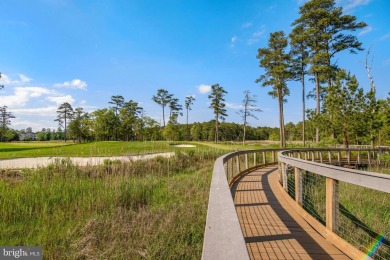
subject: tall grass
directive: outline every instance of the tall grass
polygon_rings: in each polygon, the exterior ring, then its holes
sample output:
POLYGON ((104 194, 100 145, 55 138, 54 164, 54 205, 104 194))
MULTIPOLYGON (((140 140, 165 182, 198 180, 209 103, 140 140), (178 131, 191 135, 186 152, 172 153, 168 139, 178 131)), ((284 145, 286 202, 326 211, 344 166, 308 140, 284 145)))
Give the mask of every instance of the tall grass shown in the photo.
POLYGON ((158 157, 150 160, 125 163, 117 161, 106 161, 106 165, 98 166, 80 167, 67 160, 59 160, 47 167, 35 170, 13 171, 1 171, 0 176, 0 245, 36 245, 43 246, 44 256, 51 259, 76 258, 106 259, 111 258, 133 259, 144 258, 165 258, 172 259, 193 258, 198 259, 201 254, 210 178, 214 161, 220 152, 204 151, 178 152, 171 158, 158 157))

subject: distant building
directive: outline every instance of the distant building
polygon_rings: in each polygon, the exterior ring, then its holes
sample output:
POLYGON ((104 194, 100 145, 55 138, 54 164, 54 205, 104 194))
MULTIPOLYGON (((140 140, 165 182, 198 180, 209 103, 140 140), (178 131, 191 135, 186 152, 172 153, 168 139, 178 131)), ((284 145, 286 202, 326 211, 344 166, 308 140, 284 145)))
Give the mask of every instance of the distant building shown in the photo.
POLYGON ((23 133, 19 134, 19 140, 22 141, 35 141, 36 139, 36 135, 33 133, 28 133, 22 134, 23 133))

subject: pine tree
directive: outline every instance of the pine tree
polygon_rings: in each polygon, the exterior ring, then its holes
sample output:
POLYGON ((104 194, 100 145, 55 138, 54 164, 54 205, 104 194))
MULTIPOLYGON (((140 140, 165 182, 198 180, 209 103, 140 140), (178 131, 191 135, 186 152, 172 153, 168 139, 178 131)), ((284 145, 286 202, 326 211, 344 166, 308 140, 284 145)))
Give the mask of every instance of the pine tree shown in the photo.
POLYGON ((188 126, 188 118, 189 110, 191 110, 191 105, 193 105, 193 101, 195 101, 195 98, 192 96, 187 96, 185 101, 186 115, 186 129, 187 137, 188 141, 190 138, 190 134, 188 126))
POLYGON ((257 57, 260 61, 260 67, 264 68, 265 74, 261 75, 255 82, 261 82, 263 87, 272 86, 272 90, 268 94, 277 99, 279 107, 280 142, 280 147, 286 147, 284 124, 284 120, 283 103, 286 101, 285 96, 289 95, 289 90, 285 82, 291 79, 291 75, 290 65, 291 59, 290 55, 285 51, 288 44, 288 41, 283 31, 276 31, 278 32, 271 33, 270 36, 267 48, 259 48, 257 57))
MULTIPOLYGON (((310 70, 314 77, 315 83, 316 115, 320 114, 321 108, 321 96, 323 91, 321 85, 322 82, 327 82, 328 88, 330 88, 337 67, 331 61, 337 53, 347 49, 352 53, 356 53, 357 50, 362 50, 361 44, 354 35, 348 34, 344 34, 344 32, 353 31, 364 28, 367 24, 363 22, 357 22, 355 16, 343 14, 341 7, 335 7, 335 0, 310 0, 300 7, 300 17, 291 24, 300 32, 300 35, 310 50, 310 62, 311 66, 310 70)), ((320 137, 319 128, 316 131, 316 141, 319 142, 320 137)))
POLYGON ((56 121, 57 121, 61 127, 64 127, 64 137, 65 143, 67 140, 66 132, 67 130, 67 123, 73 118, 74 112, 72 106, 67 102, 65 102, 59 106, 57 110, 57 119, 53 120, 56 121))
POLYGON ((163 127, 165 127, 165 108, 170 102, 173 96, 173 94, 170 94, 167 90, 163 89, 158 89, 157 94, 157 95, 152 97, 152 100, 162 107, 163 115, 163 127))
POLYGON ((12 112, 7 111, 7 106, 2 106, 4 107, 0 107, 0 139, 2 143, 3 141, 8 129, 8 127, 11 123, 11 119, 16 117, 11 113, 12 112))
POLYGON ((227 115, 226 109, 225 108, 226 104, 223 102, 225 101, 224 97, 227 93, 219 84, 215 84, 211 86, 211 93, 208 97, 211 101, 211 105, 208 107, 212 109, 215 115, 215 143, 218 143, 219 137, 219 119, 224 120, 227 115))
POLYGON ((303 30, 301 26, 296 26, 290 34, 290 40, 292 61, 293 66, 292 70, 293 76, 295 80, 301 81, 302 89, 302 143, 305 148, 306 137, 305 139, 305 120, 306 116, 305 101, 306 97, 305 90, 305 76, 307 73, 307 67, 309 60, 309 53, 307 43, 305 42, 305 38, 303 34, 303 30))

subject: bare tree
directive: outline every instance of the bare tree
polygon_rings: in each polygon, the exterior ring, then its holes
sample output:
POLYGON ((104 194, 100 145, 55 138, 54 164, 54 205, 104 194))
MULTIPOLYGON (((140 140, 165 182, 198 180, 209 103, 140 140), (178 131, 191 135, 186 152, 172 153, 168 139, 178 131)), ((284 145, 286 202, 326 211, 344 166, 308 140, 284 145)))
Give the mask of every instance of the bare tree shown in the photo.
POLYGON ((255 116, 254 112, 262 112, 262 110, 256 107, 255 103, 257 102, 256 97, 256 95, 251 95, 251 92, 248 90, 245 91, 244 92, 244 98, 242 101, 242 109, 237 113, 241 115, 243 122, 243 145, 245 145, 246 135, 246 127, 248 123, 247 121, 249 117, 251 117, 257 120, 259 119, 255 116))

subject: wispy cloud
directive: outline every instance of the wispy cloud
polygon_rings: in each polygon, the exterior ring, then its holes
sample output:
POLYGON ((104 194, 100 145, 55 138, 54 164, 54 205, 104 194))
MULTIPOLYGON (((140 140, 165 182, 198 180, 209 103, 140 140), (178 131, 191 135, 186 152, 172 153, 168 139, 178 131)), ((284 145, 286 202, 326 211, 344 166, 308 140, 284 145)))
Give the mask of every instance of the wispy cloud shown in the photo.
POLYGON ((241 109, 242 107, 242 105, 232 103, 226 102, 225 105, 226 103, 226 107, 233 109, 241 109))
POLYGON ((87 83, 79 79, 74 79, 71 81, 67 81, 62 83, 58 83, 54 84, 55 87, 62 88, 79 89, 86 90, 87 86, 88 86, 87 83))
POLYGON ((384 61, 383 64, 387 66, 388 65, 390 65, 390 59, 388 59, 384 61))
POLYGON ((370 3, 373 0, 338 0, 337 3, 342 6, 343 6, 344 11, 347 11, 355 8, 362 5, 366 5, 370 3))
POLYGON ((267 8, 267 12, 269 12, 275 9, 277 6, 278 5, 274 4, 272 5, 267 8))
POLYGON ((390 33, 389 33, 387 34, 386 34, 381 37, 380 36, 380 40, 384 40, 385 39, 390 38, 390 33))
POLYGON ((47 101, 48 100, 57 104, 58 105, 59 105, 66 102, 72 104, 73 104, 75 100, 74 99, 71 95, 66 95, 62 96, 51 96, 47 97, 47 101))
POLYGON ((368 26, 366 27, 361 31, 360 31, 358 35, 360 36, 368 33, 372 31, 372 27, 368 26))
POLYGON ((247 44, 250 45, 251 45, 259 41, 262 35, 266 32, 266 28, 265 25, 262 25, 260 28, 260 30, 253 33, 249 39, 247 40, 247 44))
POLYGON ((202 84, 197 87, 197 88, 200 94, 205 94, 211 91, 211 86, 209 85, 202 84))
POLYGON ((247 22, 243 24, 242 23, 242 28, 248 28, 252 26, 253 24, 251 22, 247 22))
POLYGON ((230 47, 231 45, 231 47, 235 47, 235 45, 237 41, 238 37, 237 36, 233 36, 231 39, 230 47))
POLYGON ((49 116, 54 117, 55 113, 56 115, 57 107, 55 106, 47 106, 49 107, 30 108, 20 108, 14 109, 11 111, 15 114, 22 115, 34 116, 32 115, 41 116, 49 116))
POLYGON ((23 74, 18 74, 18 79, 13 79, 6 74, 1 74, 0 83, 2 85, 8 86, 11 85, 20 85, 31 82, 33 80, 27 76, 23 74))
POLYGON ((32 99, 35 98, 40 98, 42 95, 57 94, 53 91, 45 88, 39 87, 14 87, 13 92, 14 90, 13 94, 9 95, 4 95, 0 96, 0 104, 10 107, 14 108, 23 107, 32 99))

